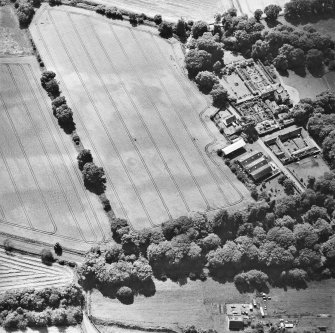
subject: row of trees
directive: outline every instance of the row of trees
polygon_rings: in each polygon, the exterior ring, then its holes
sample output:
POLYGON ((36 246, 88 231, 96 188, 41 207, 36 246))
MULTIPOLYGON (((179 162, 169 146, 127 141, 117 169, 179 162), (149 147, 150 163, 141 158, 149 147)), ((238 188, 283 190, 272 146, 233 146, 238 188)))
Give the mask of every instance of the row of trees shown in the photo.
POLYGON ((63 288, 46 288, 41 290, 29 289, 8 291, 0 296, 0 323, 6 330, 21 329, 28 327, 45 327, 53 325, 59 326, 72 325, 78 325, 82 320, 82 307, 84 303, 84 297, 81 288, 76 285, 71 285, 63 288))
MULTIPOLYGON (((52 105, 53 115, 57 118, 59 125, 63 128, 66 133, 71 134, 75 131, 75 124, 73 118, 73 113, 71 108, 67 104, 66 98, 60 95, 61 93, 58 82, 55 80, 56 74, 51 71, 43 71, 41 78, 41 82, 42 86, 47 92, 52 101, 52 105)), ((99 195, 105 192, 106 185, 105 187, 106 180, 105 173, 102 167, 99 167, 94 164, 92 155, 89 149, 81 149, 77 157, 78 162, 78 166, 83 175, 84 183, 88 190, 99 195)), ((104 203, 104 207, 111 207, 108 200, 104 203)), ((76 140, 79 144, 81 138, 75 133, 76 140)))
POLYGON ((204 267, 208 268, 211 276, 222 281, 235 278, 236 285, 241 291, 263 288, 267 283, 276 284, 302 285, 309 279, 334 276, 335 250, 335 241, 333 216, 335 207, 334 191, 332 185, 335 180, 335 173, 330 173, 317 180, 311 177, 306 192, 302 194, 290 195, 279 200, 270 202, 260 201, 249 206, 247 210, 233 213, 222 210, 212 218, 200 213, 194 213, 163 223, 161 227, 134 232, 124 219, 114 218, 111 227, 116 244, 92 249, 86 258, 85 263, 79 271, 81 282, 88 286, 107 286, 117 289, 126 286, 135 290, 134 285, 151 280, 152 275, 164 280, 168 277, 174 280, 187 277, 205 279, 204 267), (138 277, 140 267, 145 279, 138 277))
MULTIPOLYGON (((236 9, 231 9, 224 13, 216 15, 214 28, 212 33, 209 33, 209 28, 206 22, 200 21, 194 23, 192 27, 192 39, 188 46, 191 51, 186 56, 186 66, 191 77, 195 77, 199 71, 209 70, 215 72, 217 68, 213 68, 214 63, 218 60, 223 64, 219 50, 224 48, 236 52, 241 52, 244 56, 259 59, 268 64, 273 63, 279 71, 284 71, 291 69, 301 71, 306 66, 312 71, 316 71, 322 69, 323 64, 328 65, 330 69, 335 67, 335 60, 334 42, 328 35, 324 35, 316 31, 311 25, 307 25, 300 29, 287 25, 281 24, 269 29, 265 29, 265 27, 260 21, 263 13, 260 9, 255 11, 254 17, 242 16, 237 16, 236 9), (210 52, 212 49, 197 47, 197 40, 205 35, 207 40, 210 39, 208 34, 215 35, 215 52, 210 52), (220 56, 219 59, 214 55, 220 56)), ((268 20, 275 21, 281 8, 275 5, 271 5, 266 7, 264 11, 268 20)))

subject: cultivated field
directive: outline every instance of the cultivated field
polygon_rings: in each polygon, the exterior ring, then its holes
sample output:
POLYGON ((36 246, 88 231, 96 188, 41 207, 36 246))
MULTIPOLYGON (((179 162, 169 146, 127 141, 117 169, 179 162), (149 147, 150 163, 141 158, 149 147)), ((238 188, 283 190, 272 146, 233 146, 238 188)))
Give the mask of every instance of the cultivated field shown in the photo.
POLYGON ((54 264, 51 266, 47 266, 41 262, 41 258, 14 253, 6 254, 4 250, 0 248, 0 292, 16 289, 25 288, 36 288, 40 289, 53 286, 58 287, 62 287, 68 285, 73 281, 74 277, 72 270, 67 267, 60 266, 59 264, 54 264))
POLYGON ((78 169, 76 161, 77 153, 69 137, 60 129, 52 114, 50 101, 42 89, 39 82, 40 73, 36 60, 29 58, 0 58, 0 177, 1 181, 0 194, 0 216, 1 232, 27 238, 33 241, 42 241, 53 245, 57 240, 61 245, 78 250, 86 250, 94 243, 102 241, 107 237, 109 230, 107 218, 96 196, 88 192, 83 186, 81 174, 78 169))
POLYGON ((120 0, 97 0, 95 1, 103 4, 116 6, 133 12, 142 13, 153 16, 156 14, 161 14, 165 20, 176 21, 182 17, 185 19, 200 20, 204 20, 211 24, 214 20, 213 18, 216 13, 221 13, 233 7, 237 9, 239 14, 245 14, 252 15, 256 9, 263 9, 270 4, 276 4, 283 6, 288 0, 209 0, 205 1, 201 0, 173 0, 169 1, 161 0, 130 0, 126 1, 120 0))
POLYGON ((37 15, 30 28, 36 44, 47 67, 57 73, 64 94, 73 110, 78 132, 81 136, 84 146, 90 149, 97 164, 103 166, 107 174, 107 195, 117 216, 128 218, 135 228, 149 227, 193 210, 206 210, 236 205, 248 196, 248 192, 223 163, 219 165, 207 153, 214 136, 206 123, 211 120, 200 117, 210 103, 183 74, 176 60, 182 53, 178 43, 172 44, 156 35, 156 30, 149 32, 140 28, 131 28, 128 23, 118 23, 81 9, 44 7, 37 15))

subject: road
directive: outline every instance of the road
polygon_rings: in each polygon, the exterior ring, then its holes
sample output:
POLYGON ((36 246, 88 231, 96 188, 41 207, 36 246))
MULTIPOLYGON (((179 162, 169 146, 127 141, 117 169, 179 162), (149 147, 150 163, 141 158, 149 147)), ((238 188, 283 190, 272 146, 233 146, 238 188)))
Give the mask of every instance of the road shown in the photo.
POLYGON ((305 189, 294 176, 293 176, 276 156, 266 145, 263 141, 259 138, 257 142, 267 153, 271 158, 273 161, 283 173, 285 175, 293 181, 297 190, 301 193, 305 191, 305 189))

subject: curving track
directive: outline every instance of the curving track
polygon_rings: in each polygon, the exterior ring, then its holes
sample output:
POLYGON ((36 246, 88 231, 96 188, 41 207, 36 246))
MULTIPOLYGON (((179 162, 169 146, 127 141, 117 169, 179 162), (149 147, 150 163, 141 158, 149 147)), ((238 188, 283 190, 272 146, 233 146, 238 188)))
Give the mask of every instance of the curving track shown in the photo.
POLYGON ((78 131, 82 136, 85 146, 93 150, 94 157, 107 173, 107 195, 111 200, 113 209, 117 216, 123 216, 129 219, 134 228, 138 229, 158 224, 172 217, 177 217, 192 210, 206 210, 233 206, 241 203, 248 194, 247 190, 236 181, 227 166, 215 164, 207 150, 213 139, 213 135, 201 115, 208 107, 208 101, 194 87, 182 73, 175 60, 174 46, 150 32, 122 24, 116 24, 88 12, 69 8, 46 8, 39 11, 30 28, 36 44, 48 68, 55 70, 62 83, 62 87, 75 113, 78 131))
POLYGON ((74 276, 70 268, 59 266, 61 265, 56 264, 49 266, 42 264, 40 258, 25 255, 16 253, 6 254, 3 249, 0 249, 0 292, 16 289, 25 288, 36 288, 40 289, 53 286, 58 287, 65 286, 73 282, 74 276))

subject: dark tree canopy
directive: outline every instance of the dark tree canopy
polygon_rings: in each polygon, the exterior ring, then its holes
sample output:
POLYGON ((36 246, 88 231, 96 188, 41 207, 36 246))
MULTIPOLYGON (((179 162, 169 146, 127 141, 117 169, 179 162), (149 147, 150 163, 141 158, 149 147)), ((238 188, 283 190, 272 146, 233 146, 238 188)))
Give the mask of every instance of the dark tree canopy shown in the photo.
POLYGON ((264 12, 268 20, 273 21, 277 20, 279 14, 282 9, 280 6, 276 5, 269 5, 265 7, 264 12))
POLYGON ((93 158, 90 150, 86 149, 82 149, 84 150, 81 150, 77 157, 78 162, 78 166, 80 170, 83 170, 85 164, 88 163, 93 162, 93 158))
POLYGON ((209 30, 208 25, 206 22, 202 21, 198 21, 194 23, 192 29, 192 34, 193 38, 197 39, 197 38, 201 36, 206 32, 209 30))
POLYGON ((105 173, 102 167, 100 167, 96 166, 92 161, 91 163, 87 163, 84 165, 82 173, 83 173, 83 177, 85 186, 91 191, 98 194, 104 193, 106 180, 105 173))
POLYGON ((211 54, 203 50, 192 49, 187 53, 185 57, 186 67, 191 77, 195 77, 200 71, 204 71, 209 70, 211 66, 212 60, 211 54))

